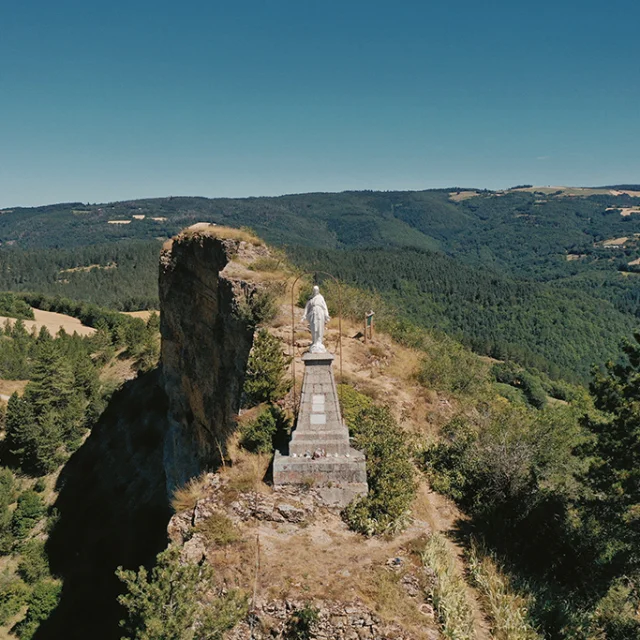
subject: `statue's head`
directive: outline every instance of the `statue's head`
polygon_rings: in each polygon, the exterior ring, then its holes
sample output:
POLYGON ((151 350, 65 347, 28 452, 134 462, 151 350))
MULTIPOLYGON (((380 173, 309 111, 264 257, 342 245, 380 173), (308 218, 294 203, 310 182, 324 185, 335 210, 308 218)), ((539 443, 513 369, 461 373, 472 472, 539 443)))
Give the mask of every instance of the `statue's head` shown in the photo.
POLYGON ((319 288, 317 285, 313 287, 313 294, 314 296, 319 294, 319 288))

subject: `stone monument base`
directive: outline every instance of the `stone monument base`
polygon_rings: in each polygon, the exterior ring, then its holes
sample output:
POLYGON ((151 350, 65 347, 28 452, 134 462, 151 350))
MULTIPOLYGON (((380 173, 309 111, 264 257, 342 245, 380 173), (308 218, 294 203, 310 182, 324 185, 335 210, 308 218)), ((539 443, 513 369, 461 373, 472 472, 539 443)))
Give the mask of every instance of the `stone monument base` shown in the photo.
POLYGON ((276 454, 274 459, 273 474, 275 485, 292 485, 313 486, 327 504, 344 507, 355 497, 367 494, 366 463, 364 454, 350 447, 348 429, 342 420, 336 387, 332 369, 333 355, 329 353, 306 353, 303 357, 305 369, 298 419, 289 444, 289 455, 276 454))
POLYGON ((344 507, 356 497, 365 496, 368 490, 366 475, 366 463, 364 455, 352 448, 348 455, 336 455, 318 458, 285 456, 276 451, 273 466, 274 485, 278 486, 285 485, 296 485, 313 487, 328 506, 335 506, 344 507))

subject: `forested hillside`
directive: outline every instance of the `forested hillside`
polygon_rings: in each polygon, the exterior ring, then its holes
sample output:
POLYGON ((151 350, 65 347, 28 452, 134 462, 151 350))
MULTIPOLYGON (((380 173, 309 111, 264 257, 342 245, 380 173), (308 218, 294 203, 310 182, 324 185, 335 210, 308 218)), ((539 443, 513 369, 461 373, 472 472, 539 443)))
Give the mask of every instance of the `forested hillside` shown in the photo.
POLYGON ((620 312, 608 301, 598 300, 571 289, 558 289, 546 283, 527 283, 510 279, 484 269, 473 269, 441 254, 411 249, 384 250, 380 249, 344 251, 332 250, 312 250, 299 248, 290 254, 294 261, 307 270, 321 269, 330 264, 332 273, 341 280, 377 292, 399 313, 417 325, 440 330, 468 345, 478 353, 500 359, 511 359, 528 366, 548 371, 552 376, 574 380, 587 377, 593 363, 603 361, 618 349, 620 337, 631 333, 635 325, 633 318, 620 312))
POLYGON ((340 277, 378 292, 416 324, 449 332, 480 353, 500 358, 508 357, 558 376, 584 380, 592 363, 615 356, 620 338, 630 335, 640 313, 640 200, 618 188, 551 190, 525 187, 505 192, 438 190, 415 192, 358 192, 302 194, 270 198, 220 199, 177 197, 104 204, 72 203, 0 212, 0 240, 4 249, 0 261, 0 290, 40 292, 127 310, 157 306, 156 267, 160 241, 198 220, 254 229, 269 242, 286 247, 293 261, 306 268, 334 271, 340 277))

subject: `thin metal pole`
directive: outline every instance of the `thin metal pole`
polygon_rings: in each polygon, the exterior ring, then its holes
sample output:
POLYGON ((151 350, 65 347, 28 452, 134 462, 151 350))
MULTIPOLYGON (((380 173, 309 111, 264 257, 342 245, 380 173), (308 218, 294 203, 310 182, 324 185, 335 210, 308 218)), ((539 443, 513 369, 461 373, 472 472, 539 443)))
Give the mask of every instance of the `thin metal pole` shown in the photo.
POLYGON ((294 412, 294 416, 297 405, 296 398, 296 374, 295 351, 295 326, 294 303, 294 295, 295 285, 299 278, 297 278, 292 285, 291 292, 291 346, 292 368, 292 382, 293 390, 294 412))

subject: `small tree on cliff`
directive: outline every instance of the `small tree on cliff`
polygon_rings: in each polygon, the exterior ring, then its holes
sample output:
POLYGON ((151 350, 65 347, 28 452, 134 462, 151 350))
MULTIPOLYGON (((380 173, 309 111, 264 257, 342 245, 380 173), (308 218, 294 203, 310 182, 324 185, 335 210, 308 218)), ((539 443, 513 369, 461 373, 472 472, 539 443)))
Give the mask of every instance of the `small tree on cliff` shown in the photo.
POLYGON ((291 385, 290 381, 285 378, 286 369, 291 359, 283 353, 281 342, 266 330, 261 328, 257 333, 251 353, 249 357, 244 387, 245 401, 245 406, 254 406, 263 402, 275 402, 283 397, 288 391, 291 385))
POLYGON ((168 638, 175 640, 218 640, 226 630, 231 629, 246 613, 247 600, 243 595, 235 591, 229 591, 224 596, 212 597, 213 569, 209 564, 197 565, 180 562, 180 551, 178 547, 171 547, 157 556, 157 564, 149 574, 143 566, 136 572, 119 568, 116 573, 127 587, 127 592, 117 598, 127 611, 127 619, 120 623, 129 633, 123 640, 164 640, 168 638))

